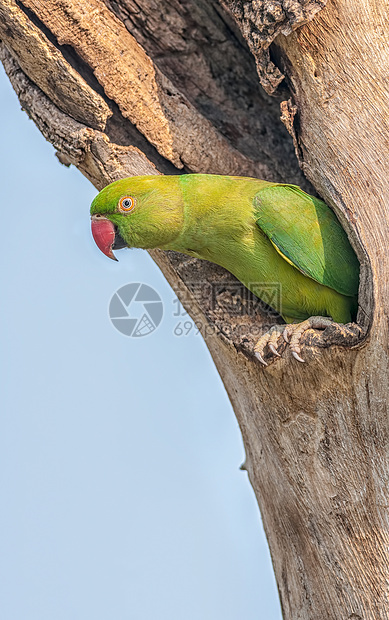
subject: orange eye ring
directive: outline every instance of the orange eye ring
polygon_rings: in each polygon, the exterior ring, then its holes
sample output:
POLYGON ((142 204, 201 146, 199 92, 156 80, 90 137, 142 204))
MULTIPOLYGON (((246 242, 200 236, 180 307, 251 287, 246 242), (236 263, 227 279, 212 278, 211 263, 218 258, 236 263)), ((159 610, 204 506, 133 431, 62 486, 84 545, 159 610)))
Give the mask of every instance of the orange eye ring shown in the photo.
POLYGON ((120 210, 126 213, 130 212, 134 207, 135 203, 134 199, 130 196, 122 196, 119 201, 118 206, 120 210))

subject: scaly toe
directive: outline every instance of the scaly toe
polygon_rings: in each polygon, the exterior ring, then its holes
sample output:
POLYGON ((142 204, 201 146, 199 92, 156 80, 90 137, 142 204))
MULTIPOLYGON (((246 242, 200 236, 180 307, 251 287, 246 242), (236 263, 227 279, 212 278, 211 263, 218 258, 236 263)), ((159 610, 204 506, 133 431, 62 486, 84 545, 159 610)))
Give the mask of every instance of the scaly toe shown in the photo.
POLYGON ((277 345, 282 331, 284 327, 280 325, 275 325, 259 339, 254 348, 254 353, 258 360, 265 366, 269 365, 264 359, 264 352, 267 347, 272 354, 276 357, 281 357, 277 350, 277 345))
POLYGON ((290 339, 293 334, 294 329, 296 324, 287 324, 284 329, 282 333, 283 338, 286 343, 290 343, 290 339))
MULTIPOLYGON (((360 327, 358 332, 351 331, 350 326, 344 325, 339 325, 333 322, 332 317, 312 316, 300 323, 289 323, 285 326, 277 325, 273 326, 267 333, 262 336, 255 346, 254 351, 256 358, 265 366, 269 366, 263 357, 266 346, 273 356, 278 358, 282 357, 278 351, 278 343, 280 336, 288 344, 292 355, 298 362, 305 363, 305 361, 301 356, 300 340, 306 331, 311 330, 323 330, 332 326, 340 328, 347 334, 347 328, 354 340, 360 338, 360 327)), ((269 358, 270 362, 274 361, 269 358)))

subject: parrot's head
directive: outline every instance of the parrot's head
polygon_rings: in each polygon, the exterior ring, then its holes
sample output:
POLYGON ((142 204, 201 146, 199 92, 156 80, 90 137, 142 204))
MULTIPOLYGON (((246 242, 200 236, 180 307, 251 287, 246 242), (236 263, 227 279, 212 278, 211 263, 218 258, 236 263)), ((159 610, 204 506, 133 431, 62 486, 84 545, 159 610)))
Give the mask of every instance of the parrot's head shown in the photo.
POLYGON ((126 247, 134 247, 148 249, 164 247, 174 240, 182 231, 184 220, 184 212, 182 196, 179 183, 179 176, 155 176, 145 176, 131 177, 114 182, 103 189, 92 202, 91 209, 91 225, 93 238, 101 251, 110 258, 117 260, 112 250, 126 247))

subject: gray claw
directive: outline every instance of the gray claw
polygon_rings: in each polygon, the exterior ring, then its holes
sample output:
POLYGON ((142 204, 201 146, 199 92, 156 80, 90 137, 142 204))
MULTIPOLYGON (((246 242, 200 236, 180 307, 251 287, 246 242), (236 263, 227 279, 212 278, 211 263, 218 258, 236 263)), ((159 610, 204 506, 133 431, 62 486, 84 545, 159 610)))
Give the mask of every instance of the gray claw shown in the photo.
POLYGON ((256 351, 255 354, 256 358, 265 366, 267 366, 268 365, 263 358, 260 353, 256 351))
POLYGON ((303 363, 306 361, 304 360, 299 356, 297 352, 292 350, 291 352, 294 358, 298 361, 303 363))
POLYGON ((288 343, 289 343, 287 331, 286 327, 283 331, 282 335, 284 339, 285 342, 288 343))
POLYGON ((280 357, 282 356, 278 353, 278 352, 274 345, 271 343, 269 343, 268 346, 270 350, 275 356, 280 357))

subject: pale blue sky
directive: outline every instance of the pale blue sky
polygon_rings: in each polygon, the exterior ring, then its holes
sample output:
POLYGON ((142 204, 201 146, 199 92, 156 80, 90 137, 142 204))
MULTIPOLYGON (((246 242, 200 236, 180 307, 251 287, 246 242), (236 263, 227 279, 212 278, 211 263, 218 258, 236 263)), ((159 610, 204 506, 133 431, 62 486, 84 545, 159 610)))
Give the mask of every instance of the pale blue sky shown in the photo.
POLYGON ((245 457, 241 437, 227 395, 201 337, 191 330, 188 336, 175 337, 175 295, 145 251, 118 251, 119 264, 109 260, 96 248, 90 235, 89 205, 97 190, 75 169, 59 165, 52 146, 46 142, 21 108, 2 69, 0 74, 2 218, 1 323, 0 510, 0 617, 8 620, 280 620, 279 602, 258 508, 246 474, 238 469, 245 457), (162 323, 152 335, 138 339, 122 336, 111 324, 107 315, 110 298, 121 285, 141 281, 155 288, 163 299, 165 313, 162 323))

